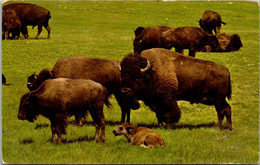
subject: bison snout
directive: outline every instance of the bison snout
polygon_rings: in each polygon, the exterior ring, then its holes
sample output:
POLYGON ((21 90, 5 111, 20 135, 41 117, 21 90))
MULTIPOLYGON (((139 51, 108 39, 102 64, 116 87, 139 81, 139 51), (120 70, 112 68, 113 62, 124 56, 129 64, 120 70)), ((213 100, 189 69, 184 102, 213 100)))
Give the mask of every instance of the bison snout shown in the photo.
POLYGON ((32 88, 32 84, 31 83, 27 83, 27 87, 30 91, 32 88))
POLYGON ((113 133, 116 137, 118 134, 114 129, 113 133))
POLYGON ((20 115, 18 115, 18 119, 21 120, 25 120, 25 117, 24 117, 20 115))
POLYGON ((129 88, 122 88, 121 91, 122 93, 126 93, 126 94, 131 92, 131 89, 129 88))

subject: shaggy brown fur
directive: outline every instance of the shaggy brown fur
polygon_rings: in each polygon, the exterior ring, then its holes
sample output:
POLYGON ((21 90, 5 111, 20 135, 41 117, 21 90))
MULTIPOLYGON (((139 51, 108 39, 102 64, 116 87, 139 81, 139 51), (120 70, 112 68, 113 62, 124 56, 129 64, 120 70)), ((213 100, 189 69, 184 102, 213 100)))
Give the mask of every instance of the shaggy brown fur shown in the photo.
POLYGON ((91 58, 81 56, 83 57, 74 57, 62 58, 57 61, 54 66, 52 70, 45 69, 40 72, 38 76, 34 74, 29 77, 27 86, 29 90, 33 90, 38 89, 39 85, 47 79, 54 78, 59 78, 64 77, 62 78, 81 79, 90 79, 99 83, 103 85, 107 90, 109 95, 114 94, 121 108, 122 114, 121 118, 121 122, 124 122, 127 114, 127 122, 130 122, 130 109, 138 109, 140 105, 136 99, 132 97, 125 95, 121 90, 121 84, 120 65, 120 61, 112 61, 100 59, 91 58))
POLYGON ((200 60, 192 57, 184 56, 178 53, 165 49, 156 48, 144 51, 138 56, 129 55, 123 59, 121 65, 122 69, 121 73, 122 77, 122 83, 125 88, 130 88, 137 99, 143 100, 145 104, 149 106, 157 114, 158 123, 164 122, 168 124, 178 122, 181 114, 177 104, 177 100, 185 100, 194 103, 202 103, 208 105, 214 105, 218 114, 218 128, 221 129, 224 116, 226 116, 228 125, 228 129, 232 130, 231 109, 229 105, 226 101, 226 97, 231 99, 231 87, 230 74, 227 68, 209 61, 200 60), (145 71, 141 71, 141 69, 145 69, 145 71))
POLYGON ((65 130, 68 124, 67 119, 69 116, 74 115, 83 116, 89 111, 93 119, 96 124, 96 128, 95 141, 98 142, 99 140, 99 131, 101 127, 101 135, 100 139, 103 143, 105 140, 105 119, 103 113, 103 106, 104 102, 108 107, 110 105, 108 101, 107 91, 102 85, 91 80, 78 79, 76 80, 64 78, 56 78, 58 79, 47 80, 36 90, 28 93, 22 96, 19 110, 18 119, 23 120, 27 120, 31 122, 35 120, 38 115, 42 115, 49 119, 51 123, 52 136, 52 140, 53 144, 56 140, 55 135, 56 133, 58 137, 58 144, 62 143, 61 142, 61 134, 65 134, 67 132, 65 130))

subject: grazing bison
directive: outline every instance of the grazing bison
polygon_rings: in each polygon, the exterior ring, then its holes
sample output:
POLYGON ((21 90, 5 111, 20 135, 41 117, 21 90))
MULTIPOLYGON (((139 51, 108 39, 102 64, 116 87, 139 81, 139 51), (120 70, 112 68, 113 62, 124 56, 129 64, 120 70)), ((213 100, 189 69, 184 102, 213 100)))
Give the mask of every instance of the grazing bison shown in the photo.
POLYGON ((8 39, 10 38, 9 34, 12 33, 12 35, 11 39, 16 39, 20 38, 21 24, 21 23, 17 15, 14 10, 10 9, 9 9, 4 10, 3 8, 2 13, 2 39, 8 39))
POLYGON ((50 37, 51 28, 50 28, 48 23, 51 16, 50 11, 40 6, 34 5, 36 4, 24 3, 12 3, 4 6, 3 5, 3 10, 10 10, 10 9, 14 10, 18 17, 21 22, 21 31, 25 38, 29 38, 28 33, 27 26, 38 26, 38 32, 35 38, 36 39, 38 39, 39 36, 42 31, 42 27, 43 25, 46 29, 48 33, 48 40, 50 37))
POLYGON ((214 34, 212 32, 213 29, 214 31, 216 36, 221 33, 220 32, 221 24, 227 24, 224 22, 222 22, 221 17, 217 12, 209 10, 206 10, 203 15, 204 16, 200 19, 199 23, 200 27, 206 31, 210 34, 214 34))
POLYGON ((145 50, 139 56, 129 55, 122 60, 121 67, 122 86, 126 88, 126 90, 132 90, 136 98, 144 101, 144 103, 150 107, 156 114, 159 124, 164 122, 167 124, 178 122, 181 116, 181 112, 177 104, 177 100, 185 100, 191 103, 200 103, 208 105, 214 105, 218 115, 218 128, 221 129, 224 116, 227 118, 227 127, 230 131, 232 128, 231 113, 231 107, 226 101, 226 96, 229 100, 231 97, 231 89, 230 74, 227 68, 209 61, 200 60, 192 57, 184 56, 178 53, 166 49, 154 48, 155 49, 145 50))
POLYGON ((38 88, 46 79, 64 77, 64 78, 79 79, 90 79, 99 83, 103 85, 107 90, 109 95, 113 94, 117 100, 120 106, 122 111, 121 122, 124 122, 127 114, 127 122, 130 122, 130 109, 138 109, 140 105, 136 99, 132 97, 121 92, 121 77, 119 68, 121 63, 117 61, 111 61, 107 60, 97 59, 86 57, 69 57, 67 58, 63 58, 58 60, 55 64, 52 70, 45 69, 40 72, 38 76, 34 74, 28 77, 28 82, 27 86, 30 90, 34 90, 38 88))
POLYGON ((163 32, 173 28, 171 28, 166 26, 155 26, 151 27, 145 27, 147 28, 140 27, 136 28, 135 33, 135 38, 133 42, 134 49, 134 53, 138 53, 139 54, 144 50, 152 48, 165 48, 165 47, 161 42, 162 31, 163 32))
POLYGON ((240 38, 238 34, 229 35, 224 33, 219 34, 217 37, 219 44, 219 48, 215 50, 212 50, 211 46, 207 45, 201 48, 200 52, 227 52, 238 51, 243 45, 240 38))
POLYGON ((79 79, 76 80, 72 79, 60 78, 51 80, 47 80, 36 90, 28 93, 22 96, 19 109, 18 119, 23 120, 27 120, 32 123, 37 117, 38 115, 42 115, 50 120, 51 123, 52 139, 53 144, 56 140, 56 133, 58 137, 58 144, 61 144, 61 134, 65 134, 67 132, 65 130, 68 123, 67 120, 68 116, 74 115, 78 115, 83 116, 89 111, 96 125, 95 141, 98 142, 99 140, 99 132, 101 127, 101 134, 100 138, 101 142, 105 142, 105 121, 103 113, 103 107, 104 103, 108 106, 109 104, 106 89, 100 84, 91 80, 79 79))
POLYGON ((183 54, 183 49, 189 49, 189 56, 191 56, 195 57, 195 52, 200 51, 202 47, 206 45, 210 45, 213 50, 217 49, 219 45, 218 41, 216 37, 216 36, 208 34, 207 32, 200 28, 194 27, 178 27, 180 28, 172 29, 168 30, 162 33, 162 41, 163 48, 170 49, 175 46, 175 51, 183 54))
POLYGON ((131 125, 127 123, 123 123, 119 125, 113 132, 115 136, 122 135, 123 135, 127 138, 130 145, 138 145, 145 148, 150 148, 162 146, 165 146, 163 138, 157 133, 154 131, 148 128, 144 127, 136 127, 131 125))

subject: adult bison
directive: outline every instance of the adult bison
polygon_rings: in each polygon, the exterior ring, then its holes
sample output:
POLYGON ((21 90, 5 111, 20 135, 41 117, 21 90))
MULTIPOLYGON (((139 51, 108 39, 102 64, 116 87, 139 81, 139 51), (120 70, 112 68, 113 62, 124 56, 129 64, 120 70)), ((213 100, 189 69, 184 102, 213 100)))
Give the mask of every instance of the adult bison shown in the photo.
POLYGON ((203 30, 203 29, 195 27, 178 27, 180 28, 172 29, 168 30, 162 33, 162 40, 161 40, 163 47, 161 48, 171 49, 173 46, 175 49, 175 51, 183 54, 183 49, 189 49, 189 56, 191 56, 195 57, 196 52, 202 50, 200 49, 206 45, 210 45, 213 50, 217 49, 219 45, 218 41, 216 37, 216 36, 210 34, 203 30))
POLYGON ((81 79, 90 79, 95 81, 103 85, 107 90, 109 95, 113 94, 117 100, 120 106, 122 111, 121 122, 124 122, 127 114, 127 122, 130 122, 130 109, 138 109, 140 105, 137 100, 130 95, 127 95, 121 92, 121 77, 119 68, 121 63, 118 61, 112 61, 100 59, 96 59, 87 57, 69 57, 67 58, 62 58, 57 61, 52 69, 52 70, 45 69, 40 72, 38 76, 34 74, 28 77, 28 82, 27 86, 31 91, 37 89, 46 79, 50 79, 64 77, 62 78, 81 79))
POLYGON ((209 61, 202 60, 191 57, 184 56, 180 54, 166 49, 154 48, 155 49, 145 50, 139 55, 127 55, 122 61, 121 66, 122 86, 125 87, 124 91, 132 90, 136 98, 144 101, 144 103, 150 107, 156 114, 159 124, 164 122, 168 124, 178 122, 181 116, 181 112, 177 104, 177 100, 185 100, 191 103, 202 103, 208 105, 214 105, 218 115, 218 128, 221 129, 224 116, 227 118, 227 127, 230 131, 232 128, 231 113, 231 107, 226 101, 226 96, 229 100, 231 97, 231 89, 230 74, 227 68, 209 61))
POLYGON ((145 27, 140 27, 136 28, 135 33, 135 38, 133 42, 134 50, 134 52, 139 54, 144 50, 152 48, 162 48, 166 47, 161 43, 162 32, 166 31, 174 28, 172 28, 165 26, 152 26, 154 27, 149 27, 143 28, 145 27))
POLYGON ((91 80, 79 79, 75 80, 73 79, 61 78, 57 78, 59 79, 47 80, 36 90, 28 93, 22 96, 20 103, 19 111, 18 115, 18 119, 23 120, 27 120, 32 123, 37 117, 38 115, 42 115, 50 120, 51 123, 52 137, 53 144, 56 140, 56 133, 58 137, 58 144, 61 144, 61 134, 66 134, 66 126, 68 125, 67 118, 72 115, 78 115, 83 116, 89 111, 96 125, 95 141, 98 142, 99 140, 99 132, 101 127, 101 134, 100 138, 101 142, 105 142, 105 119, 103 113, 103 106, 105 103, 108 107, 110 104, 108 101, 107 90, 100 84, 91 80))
POLYGON ((14 10, 10 9, 9 9, 4 10, 3 8, 2 13, 2 39, 18 39, 20 38, 21 24, 21 23, 17 15, 14 10), (12 37, 9 36, 10 33, 12 33, 12 37))
POLYGON ((40 6, 34 4, 26 3, 12 3, 10 4, 4 5, 2 9, 5 10, 11 9, 14 10, 18 17, 21 22, 21 31, 25 38, 29 38, 28 33, 27 26, 38 26, 38 32, 35 38, 36 39, 38 39, 39 36, 42 31, 42 27, 43 25, 46 29, 48 33, 48 40, 50 37, 51 28, 50 28, 48 23, 51 16, 50 11, 40 6))
POLYGON ((229 34, 222 33, 217 36, 217 37, 219 44, 219 48, 215 50, 212 50, 211 46, 207 45, 201 48, 203 49, 199 50, 202 52, 227 52, 238 51, 243 45, 240 38, 238 34, 229 35, 229 34))
POLYGON ((212 31, 213 29, 214 31, 216 36, 221 33, 220 32, 221 24, 225 24, 223 25, 227 24, 221 20, 221 17, 217 12, 209 10, 206 10, 203 15, 201 19, 199 20, 199 24, 201 28, 208 32, 209 34, 213 34, 212 31))

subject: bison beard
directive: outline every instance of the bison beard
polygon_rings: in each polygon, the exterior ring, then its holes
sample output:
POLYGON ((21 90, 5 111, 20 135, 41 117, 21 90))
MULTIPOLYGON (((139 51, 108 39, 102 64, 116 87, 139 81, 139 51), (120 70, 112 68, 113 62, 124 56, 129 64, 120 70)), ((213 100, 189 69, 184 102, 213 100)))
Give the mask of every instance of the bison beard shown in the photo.
POLYGON ((229 100, 231 96, 230 72, 224 67, 211 62, 193 58, 193 57, 184 56, 178 53, 164 49, 156 48, 154 49, 146 50, 141 53, 140 56, 129 55, 122 60, 121 67, 122 68, 121 73, 123 87, 131 89, 137 99, 143 100, 146 105, 147 105, 155 112, 158 119, 158 123, 164 122, 168 124, 178 122, 181 114, 177 104, 177 100, 185 100, 191 103, 202 103, 208 105, 214 105, 218 115, 218 128, 221 129, 224 116, 227 118, 227 127, 230 131, 232 128, 231 113, 231 108, 226 101, 226 96, 229 100))

